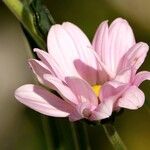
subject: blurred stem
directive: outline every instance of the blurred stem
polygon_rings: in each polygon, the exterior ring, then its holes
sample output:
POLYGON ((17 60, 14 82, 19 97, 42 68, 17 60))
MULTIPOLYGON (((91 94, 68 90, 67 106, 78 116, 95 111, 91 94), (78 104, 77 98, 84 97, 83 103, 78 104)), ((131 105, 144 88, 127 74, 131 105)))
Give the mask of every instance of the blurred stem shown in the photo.
POLYGON ((80 150, 78 141, 76 132, 75 127, 76 126, 72 123, 70 123, 72 132, 73 139, 75 147, 75 150, 80 150))
POLYGON ((103 127, 108 138, 115 150, 127 150, 126 146, 125 146, 117 132, 115 128, 112 124, 103 124, 103 127))
POLYGON ((86 124, 82 121, 78 122, 76 124, 76 129, 78 137, 79 144, 80 150, 91 150, 90 143, 89 141, 87 128, 86 124))
POLYGON ((42 124, 44 132, 46 142, 47 146, 47 150, 54 150, 54 146, 53 141, 50 134, 51 133, 49 125, 48 118, 45 116, 41 115, 42 124))
POLYGON ((80 146, 78 142, 79 142, 78 137, 77 139, 77 134, 74 123, 69 122, 68 119, 57 119, 56 122, 57 131, 59 135, 57 139, 57 144, 59 141, 59 148, 58 146, 57 150, 81 150, 79 146, 80 146))
POLYGON ((38 45, 40 48, 45 49, 46 47, 44 40, 41 38, 34 24, 34 18, 33 14, 29 11, 30 10, 26 8, 20 0, 3 0, 3 1, 5 4, 17 18, 22 24, 25 28, 30 34, 35 41, 38 45))
POLYGON ((91 150, 91 148, 89 140, 88 132, 86 124, 83 122, 83 128, 85 136, 84 139, 85 137, 85 142, 87 146, 87 150, 91 150))

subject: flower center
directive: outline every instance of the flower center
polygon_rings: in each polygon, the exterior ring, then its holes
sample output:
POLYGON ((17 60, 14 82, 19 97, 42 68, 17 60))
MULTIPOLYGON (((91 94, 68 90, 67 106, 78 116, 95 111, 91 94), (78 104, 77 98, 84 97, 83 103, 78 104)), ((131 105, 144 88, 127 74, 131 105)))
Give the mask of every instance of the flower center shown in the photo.
POLYGON ((101 90, 101 87, 103 86, 99 85, 95 85, 93 86, 92 87, 92 88, 97 97, 98 97, 101 90))
POLYGON ((91 109, 85 108, 82 113, 85 118, 89 118, 92 114, 93 113, 89 110, 91 109))

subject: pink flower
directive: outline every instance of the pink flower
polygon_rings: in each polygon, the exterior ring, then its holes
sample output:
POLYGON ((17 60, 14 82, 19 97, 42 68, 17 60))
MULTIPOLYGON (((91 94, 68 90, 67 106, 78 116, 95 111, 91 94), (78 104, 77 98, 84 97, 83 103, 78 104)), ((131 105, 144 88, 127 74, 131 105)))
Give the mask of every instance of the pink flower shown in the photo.
POLYGON ((145 80, 150 80, 150 72, 146 71, 140 72, 136 74, 137 71, 144 61, 147 54, 149 48, 147 44, 142 42, 136 43, 134 37, 133 32, 126 20, 119 18, 115 19, 108 28, 107 21, 102 22, 98 28, 93 41, 93 48, 97 53, 100 64, 99 69, 98 67, 99 73, 99 82, 104 83, 102 87, 100 95, 104 99, 109 97, 115 97, 114 105, 112 110, 118 109, 122 107, 130 109, 136 109, 142 106, 144 102, 145 98, 144 93, 137 87, 145 80))
POLYGON ((132 109, 136 109, 142 106, 144 102, 144 94, 138 87, 143 80, 150 79, 150 72, 143 72, 136 74, 137 71, 143 62, 148 50, 147 44, 141 42, 136 44, 134 38, 132 30, 126 21, 118 17, 108 28, 107 20, 101 24, 96 33, 92 45, 84 33, 76 26, 71 23, 67 22, 60 25, 56 25, 52 26, 49 32, 47 41, 48 47, 48 53, 38 49, 34 49, 40 59, 41 60, 32 59, 28 60, 30 65, 39 82, 50 89, 52 89, 58 93, 60 97, 57 96, 45 88, 40 86, 29 84, 16 89, 15 96, 20 102, 37 111, 46 115, 57 117, 69 117, 70 121, 75 121, 84 118, 91 120, 100 120, 109 117, 113 110, 117 110, 121 107, 132 109))

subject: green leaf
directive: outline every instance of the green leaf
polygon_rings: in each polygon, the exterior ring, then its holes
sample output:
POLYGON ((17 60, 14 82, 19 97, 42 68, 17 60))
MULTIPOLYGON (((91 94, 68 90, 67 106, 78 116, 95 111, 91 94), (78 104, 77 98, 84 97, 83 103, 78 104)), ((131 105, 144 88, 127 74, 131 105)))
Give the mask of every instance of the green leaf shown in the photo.
POLYGON ((55 22, 49 11, 46 7, 46 6, 43 5, 43 1, 41 0, 33 0, 29 3, 31 4, 29 5, 33 12, 35 17, 35 24, 38 29, 44 38, 47 38, 47 35, 50 28, 54 23, 55 25, 55 22))

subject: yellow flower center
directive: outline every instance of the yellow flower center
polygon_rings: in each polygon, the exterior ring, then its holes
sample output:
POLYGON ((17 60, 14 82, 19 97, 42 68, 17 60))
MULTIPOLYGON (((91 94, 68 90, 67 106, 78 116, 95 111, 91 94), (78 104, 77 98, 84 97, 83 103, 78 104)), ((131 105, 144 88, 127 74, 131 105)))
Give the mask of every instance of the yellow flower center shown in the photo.
POLYGON ((93 86, 92 87, 92 88, 97 97, 98 97, 101 90, 101 87, 103 86, 99 85, 95 85, 93 86))

